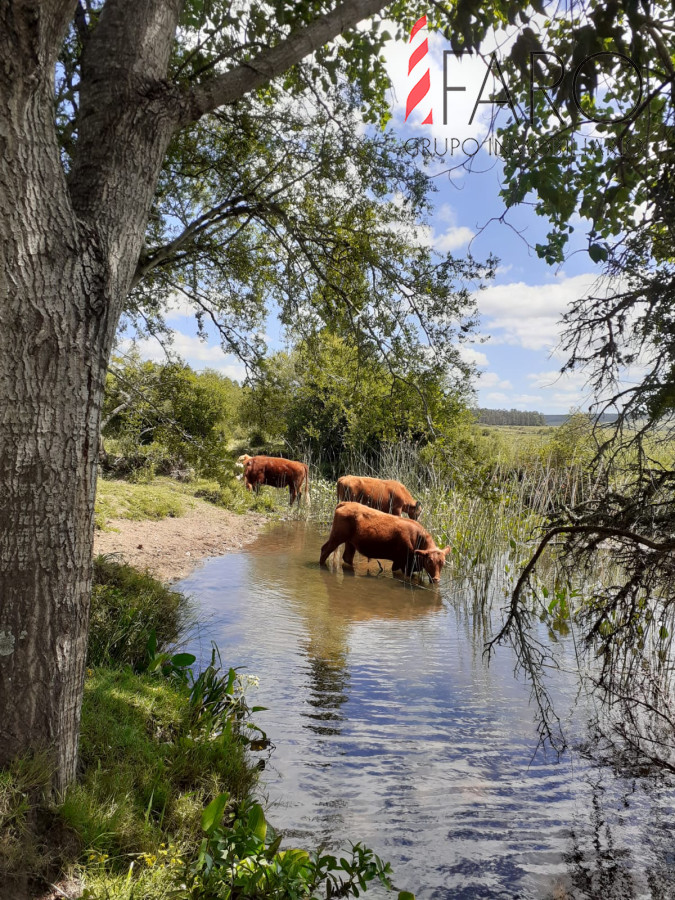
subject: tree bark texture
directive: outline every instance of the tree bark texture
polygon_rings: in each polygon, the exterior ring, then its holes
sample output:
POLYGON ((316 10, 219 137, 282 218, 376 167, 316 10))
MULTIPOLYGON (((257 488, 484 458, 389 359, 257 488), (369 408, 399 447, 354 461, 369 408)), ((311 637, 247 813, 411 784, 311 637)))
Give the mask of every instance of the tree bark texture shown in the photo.
POLYGON ((0 0, 0 717, 0 767, 24 752, 46 749, 53 753, 55 789, 60 792, 74 779, 85 662, 91 577, 94 508, 99 429, 106 371, 117 323, 138 263, 149 213, 164 154, 175 130, 225 102, 232 102, 286 69, 316 47, 385 5, 374 0, 347 0, 244 68, 214 79, 214 86, 189 91, 165 81, 182 0, 108 0, 83 49, 76 149, 70 172, 64 172, 54 122, 54 70, 65 31, 76 9, 75 0, 0 0))
MULTIPOLYGON (((54 55, 41 48, 50 44, 43 30, 57 27, 57 19, 38 6, 16 4, 0 13, 0 48, 9 64, 0 69, 0 560, 0 765, 22 752, 45 749, 53 755, 55 789, 61 792, 74 777, 85 664, 93 539, 93 522, 99 429, 106 370, 117 322, 139 255, 159 168, 173 129, 170 116, 142 115, 150 101, 135 76, 92 74, 90 84, 101 78, 101 90, 84 90, 81 117, 82 148, 68 180, 63 169, 54 126, 53 95, 54 55)), ((175 27, 179 3, 148 4, 148 30, 153 29, 158 8, 164 21, 164 69, 175 27), (174 19, 166 22, 167 7, 173 6, 174 19)), ((64 17, 51 39, 58 50, 64 17)), ((137 38, 145 31, 136 14, 134 32, 137 38)), ((110 40, 116 46, 125 39, 120 32, 110 40)), ((100 26, 105 35, 105 11, 100 26)))

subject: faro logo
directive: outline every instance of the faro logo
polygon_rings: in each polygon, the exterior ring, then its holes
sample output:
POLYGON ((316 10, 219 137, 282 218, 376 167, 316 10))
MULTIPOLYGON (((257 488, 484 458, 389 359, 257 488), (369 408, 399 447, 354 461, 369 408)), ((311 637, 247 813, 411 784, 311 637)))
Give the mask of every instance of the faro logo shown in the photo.
MULTIPOLYGON (((408 65, 408 77, 420 63, 426 64, 426 68, 421 64, 415 77, 422 73, 417 82, 410 91, 407 98, 405 119, 406 123, 412 111, 428 96, 430 89, 430 71, 426 59, 428 52, 428 38, 421 32, 428 22, 426 16, 422 16, 412 27, 409 42, 411 47, 408 65)), ((433 110, 429 107, 428 113, 420 124, 433 124, 433 110)))
MULTIPOLYGON (((619 51, 607 50, 586 56, 575 67, 572 78, 572 98, 581 118, 587 122, 609 125, 633 121, 647 106, 649 101, 641 102, 645 92, 642 74, 635 62, 619 51), (619 61, 632 69, 637 78, 637 98, 630 109, 608 117, 583 107, 581 86, 591 66, 610 65, 607 76, 611 78, 611 63, 615 68, 619 61)), ((423 30, 427 23, 427 16, 422 16, 413 25, 409 39, 410 49, 408 64, 408 76, 417 79, 407 95, 405 123, 419 105, 421 111, 414 117, 417 121, 422 116, 420 125, 434 124, 433 111, 430 97, 431 81, 428 59, 428 38, 423 30)), ((563 118, 549 93, 560 85, 566 73, 565 63, 554 51, 530 51, 529 82, 529 121, 533 126, 535 113, 535 95, 542 94, 555 115, 563 123, 563 118), (536 63, 544 57, 554 59, 559 70, 555 81, 548 84, 541 84, 537 82, 536 63)), ((467 124, 472 125, 479 105, 509 106, 516 122, 522 120, 508 86, 496 52, 492 52, 486 62, 486 71, 467 124), (501 87, 499 97, 484 97, 486 85, 491 74, 501 87)), ((448 95, 454 92, 466 92, 466 86, 448 84, 449 67, 448 62, 449 57, 460 58, 451 50, 443 50, 443 126, 448 124, 448 95)))

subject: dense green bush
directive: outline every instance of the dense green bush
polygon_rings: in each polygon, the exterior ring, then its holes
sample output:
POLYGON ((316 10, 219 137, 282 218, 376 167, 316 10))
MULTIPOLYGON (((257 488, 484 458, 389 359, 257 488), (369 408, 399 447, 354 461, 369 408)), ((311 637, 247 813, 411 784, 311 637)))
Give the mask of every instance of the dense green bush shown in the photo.
POLYGON ((232 472, 232 461, 226 448, 236 431, 242 390, 237 383, 211 370, 198 373, 183 363, 167 362, 160 364, 141 360, 134 356, 113 360, 107 380, 103 416, 103 438, 115 451, 104 454, 104 467, 123 476, 140 469, 149 474, 172 474, 189 475, 191 471, 200 476, 218 478, 232 472))
POLYGON ((327 474, 342 474, 347 461, 359 457, 373 461, 387 445, 405 442, 421 447, 436 439, 439 434, 449 435, 468 427, 472 418, 460 383, 452 384, 441 370, 429 369, 411 373, 407 380, 393 376, 374 350, 356 346, 326 330, 312 339, 299 343, 292 352, 275 354, 245 391, 241 407, 241 420, 258 443, 270 448, 292 448, 293 453, 318 462, 327 474))
POLYGON ((151 633, 155 633, 158 643, 163 646, 177 641, 190 623, 192 615, 190 605, 185 596, 167 588, 149 574, 140 572, 132 567, 104 556, 98 556, 94 561, 94 570, 88 651, 88 665, 93 666, 121 667, 126 665, 136 667, 142 665, 151 633))

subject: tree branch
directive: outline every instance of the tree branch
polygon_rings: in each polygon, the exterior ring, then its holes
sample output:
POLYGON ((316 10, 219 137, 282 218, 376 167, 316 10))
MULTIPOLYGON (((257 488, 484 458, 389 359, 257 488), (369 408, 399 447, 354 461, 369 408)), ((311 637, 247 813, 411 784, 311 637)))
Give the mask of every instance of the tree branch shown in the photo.
POLYGON ((345 0, 336 9, 318 18, 307 26, 290 34, 285 40, 251 60, 205 83, 188 89, 184 95, 183 106, 177 126, 182 127, 223 105, 233 102, 264 85, 359 22, 379 12, 387 5, 386 0, 345 0))
POLYGON ((527 579, 531 573, 544 550, 553 538, 561 534, 596 534, 602 538, 611 537, 622 537, 661 553, 672 552, 675 548, 675 540, 664 541, 659 543, 648 538, 625 529, 596 525, 571 525, 556 527, 550 530, 541 541, 536 551, 522 572, 513 591, 506 622, 495 638, 487 644, 486 650, 489 656, 494 645, 500 643, 508 633, 514 620, 518 619, 518 605, 522 589, 527 579))

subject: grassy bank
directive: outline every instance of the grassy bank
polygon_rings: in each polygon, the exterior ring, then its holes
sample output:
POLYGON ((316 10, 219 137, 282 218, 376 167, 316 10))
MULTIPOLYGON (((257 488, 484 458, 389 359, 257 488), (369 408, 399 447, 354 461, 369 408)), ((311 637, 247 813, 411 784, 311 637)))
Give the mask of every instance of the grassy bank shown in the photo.
POLYGON ((223 483, 214 480, 195 478, 188 481, 180 481, 167 476, 148 475, 136 480, 102 477, 98 478, 95 519, 97 529, 102 530, 109 528, 111 519, 145 520, 157 520, 168 517, 179 517, 197 505, 197 501, 202 500, 224 509, 241 514, 250 511, 268 513, 277 509, 277 498, 271 493, 266 492, 259 494, 246 491, 242 483, 234 478, 223 483))
POLYGON ((388 883, 389 868, 359 844, 341 861, 328 854, 281 847, 281 837, 275 835, 255 797, 255 786, 270 742, 251 721, 255 712, 246 699, 247 680, 222 662, 214 648, 210 665, 198 674, 191 669, 195 658, 174 648, 194 618, 187 599, 129 567, 98 558, 81 728, 79 778, 59 804, 47 798, 51 769, 48 752, 21 759, 0 774, 0 899, 49 896, 49 885, 61 885, 54 896, 82 897, 91 900, 203 900, 218 898, 310 897, 320 893, 355 897, 373 878, 388 883))

